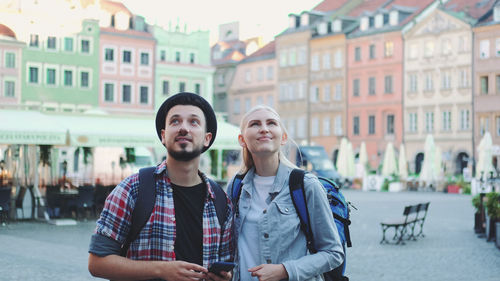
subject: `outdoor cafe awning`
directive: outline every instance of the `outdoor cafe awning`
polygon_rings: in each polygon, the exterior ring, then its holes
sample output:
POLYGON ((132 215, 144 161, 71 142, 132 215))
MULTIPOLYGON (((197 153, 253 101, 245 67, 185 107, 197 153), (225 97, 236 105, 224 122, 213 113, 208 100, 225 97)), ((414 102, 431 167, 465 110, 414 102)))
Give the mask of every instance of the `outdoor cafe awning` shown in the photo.
POLYGON ((67 131, 66 127, 59 124, 52 118, 47 115, 37 111, 0 110, 0 144, 27 144, 50 145, 65 145, 67 138, 67 131))

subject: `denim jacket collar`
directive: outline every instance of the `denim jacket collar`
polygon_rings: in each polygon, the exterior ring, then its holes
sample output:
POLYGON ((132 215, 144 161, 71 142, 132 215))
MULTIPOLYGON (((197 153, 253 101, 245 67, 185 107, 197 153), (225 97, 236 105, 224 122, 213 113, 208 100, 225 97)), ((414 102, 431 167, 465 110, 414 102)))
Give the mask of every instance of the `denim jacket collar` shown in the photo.
MULTIPOLYGON (((290 174, 293 168, 287 166, 280 161, 277 173, 274 180, 273 185, 270 191, 270 195, 277 194, 285 187, 289 185, 287 183, 290 174)), ((253 185, 253 180, 255 173, 256 175, 255 168, 256 167, 252 167, 245 176, 242 181, 243 186, 242 189, 251 194, 251 190, 247 190, 253 185)))

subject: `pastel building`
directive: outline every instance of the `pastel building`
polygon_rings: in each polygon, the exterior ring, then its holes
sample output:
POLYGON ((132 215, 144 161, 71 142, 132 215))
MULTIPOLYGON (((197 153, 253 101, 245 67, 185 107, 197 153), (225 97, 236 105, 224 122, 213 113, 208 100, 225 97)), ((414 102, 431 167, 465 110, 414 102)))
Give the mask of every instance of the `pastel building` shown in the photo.
POLYGON ((7 25, 0 24, 0 104, 3 107, 20 104, 21 98, 21 71, 22 67, 21 63, 22 57, 22 50, 26 44, 17 40, 16 35, 7 25))
POLYGON ((150 27, 145 22, 144 18, 134 15, 121 3, 109 1, 101 1, 100 28, 100 34, 98 51, 100 64, 99 95, 99 107, 111 113, 153 114, 154 108, 155 51, 156 41, 150 31, 150 27))
MULTIPOLYGON (((473 74, 474 84, 473 92, 474 104, 474 150, 476 149, 485 133, 490 132, 493 142, 493 163, 498 172, 500 168, 499 160, 500 156, 500 57, 500 3, 497 1, 489 1, 490 6, 488 12, 484 14, 473 29, 474 35, 474 49, 473 58, 474 70, 473 74)), ((475 159, 477 160, 478 154, 477 150, 475 150, 475 159)))
POLYGON ((211 102, 213 90, 213 78, 214 68, 210 64, 209 31, 198 31, 188 32, 185 27, 182 31, 178 23, 176 26, 165 29, 159 26, 153 26, 153 32, 154 36, 157 41, 156 50, 155 63, 156 67, 155 72, 155 108, 157 109, 168 96, 183 91, 189 91, 201 95, 211 102))
POLYGON ((347 44, 347 78, 348 108, 347 112, 348 136, 356 151, 360 146, 361 142, 365 142, 370 165, 374 168, 381 164, 386 146, 390 141, 397 150, 403 139, 403 30, 418 21, 418 15, 436 6, 432 0, 418 0, 410 1, 397 0, 393 1, 366 1, 347 15, 360 18, 359 27, 348 35, 347 44))
POLYGON ((237 66, 233 81, 228 91, 229 106, 228 118, 229 122, 239 127, 242 116, 252 107, 258 105, 267 105, 278 110, 276 83, 277 78, 276 71, 277 64, 275 54, 275 42, 272 41, 251 55, 242 60, 237 66))

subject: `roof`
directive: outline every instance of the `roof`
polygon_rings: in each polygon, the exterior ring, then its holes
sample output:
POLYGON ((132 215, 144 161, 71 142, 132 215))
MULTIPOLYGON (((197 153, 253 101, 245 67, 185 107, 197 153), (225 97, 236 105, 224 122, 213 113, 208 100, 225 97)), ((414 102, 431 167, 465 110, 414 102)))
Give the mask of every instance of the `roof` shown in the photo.
POLYGON ((102 9, 108 12, 113 15, 119 12, 122 12, 131 16, 132 16, 132 13, 130 11, 123 3, 111 1, 109 0, 101 0, 101 9, 102 9))
POLYGON ((411 21, 414 17, 418 15, 426 8, 435 1, 433 0, 396 0, 392 2, 386 7, 388 10, 395 9, 410 12, 410 15, 404 19, 404 20, 399 23, 399 26, 403 26, 407 23, 411 21))
POLYGON ((12 37, 12 38, 16 39, 16 36, 14 32, 7 26, 6 25, 0 24, 0 36, 12 37))
POLYGON ((355 17, 359 17, 360 16, 365 12, 373 12, 380 8, 383 8, 388 1, 389 0, 365 0, 359 5, 348 13, 347 16, 355 17))
POLYGON ((326 12, 337 10, 343 6, 345 4, 349 2, 349 0, 324 0, 312 9, 313 11, 317 11, 326 12))
POLYGON ((271 41, 271 42, 267 44, 243 60, 242 62, 247 62, 258 61, 258 60, 274 58, 275 56, 275 41, 271 41))
POLYGON ((454 12, 460 14, 465 14, 470 17, 477 20, 491 10, 497 0, 451 0, 445 4, 442 8, 443 10, 448 11, 454 12))

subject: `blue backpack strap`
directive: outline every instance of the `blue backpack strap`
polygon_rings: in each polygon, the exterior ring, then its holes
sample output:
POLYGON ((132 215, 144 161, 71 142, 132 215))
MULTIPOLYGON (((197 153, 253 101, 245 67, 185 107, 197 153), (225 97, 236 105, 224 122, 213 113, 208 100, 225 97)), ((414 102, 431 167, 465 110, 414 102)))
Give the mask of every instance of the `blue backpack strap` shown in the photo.
POLYGON ((310 223, 305 191, 304 188, 304 181, 305 171, 298 169, 293 169, 290 175, 289 179, 289 183, 290 195, 295 208, 301 222, 300 226, 306 237, 308 250, 312 253, 316 253, 317 252, 313 244, 313 235, 310 223))
POLYGON ((138 195, 134 209, 132 213, 130 230, 124 243, 121 248, 120 255, 125 257, 132 241, 136 239, 142 229, 147 222, 152 212, 155 205, 155 200, 156 194, 155 192, 156 188, 154 180, 154 172, 157 167, 147 167, 139 170, 139 184, 138 195))
POLYGON ((211 179, 207 178, 215 194, 215 206, 216 212, 221 229, 225 223, 227 208, 226 194, 220 186, 220 185, 211 179))
POLYGON ((231 188, 231 201, 232 201, 236 216, 240 215, 239 214, 239 198, 241 194, 242 185, 242 181, 246 174, 247 173, 243 174, 237 174, 234 179, 231 188))

